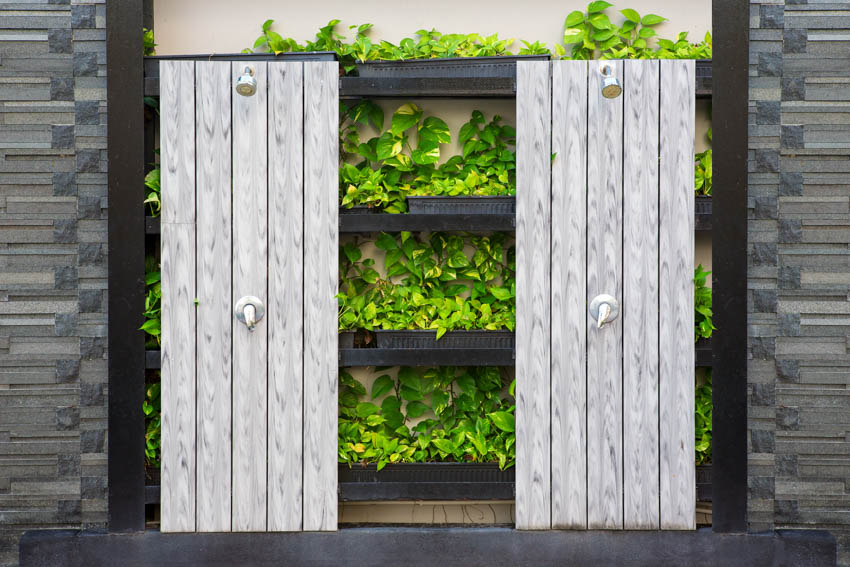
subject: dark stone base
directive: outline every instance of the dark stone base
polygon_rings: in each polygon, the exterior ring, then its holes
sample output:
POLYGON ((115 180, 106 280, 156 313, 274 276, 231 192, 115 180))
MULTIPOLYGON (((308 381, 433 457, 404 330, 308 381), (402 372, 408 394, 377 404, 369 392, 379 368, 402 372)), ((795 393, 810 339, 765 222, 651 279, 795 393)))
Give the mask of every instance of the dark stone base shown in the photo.
POLYGON ((798 567, 832 566, 836 565, 836 544, 833 536, 825 531, 789 530, 746 535, 716 534, 707 528, 692 532, 635 532, 571 531, 527 532, 504 528, 371 527, 367 528, 344 528, 335 533, 205 534, 162 534, 157 531, 125 534, 64 530, 29 531, 20 541, 20 567, 89 567, 104 566, 139 567, 153 565, 188 566, 310 565, 317 566, 403 565, 407 567, 453 565, 492 567, 507 566, 667 566, 709 567, 721 566, 798 567))

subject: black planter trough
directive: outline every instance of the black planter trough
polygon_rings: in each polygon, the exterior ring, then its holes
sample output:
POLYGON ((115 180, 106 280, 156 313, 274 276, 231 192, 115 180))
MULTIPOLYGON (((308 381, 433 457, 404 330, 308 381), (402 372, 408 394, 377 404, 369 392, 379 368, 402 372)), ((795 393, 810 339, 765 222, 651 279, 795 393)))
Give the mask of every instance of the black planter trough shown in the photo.
POLYGON ((357 68, 359 77, 368 78, 461 78, 467 77, 486 78, 512 78, 516 76, 515 64, 519 61, 546 61, 550 59, 549 55, 510 55, 508 56, 471 57, 416 59, 397 61, 380 61, 358 64, 357 68))
POLYGON ((380 349, 513 349, 515 344, 515 335, 512 331, 463 330, 446 332, 440 339, 436 339, 436 331, 428 330, 375 330, 376 346, 380 349))
POLYGON ((490 215, 499 214, 515 214, 516 197, 512 196, 417 196, 407 198, 409 214, 486 214, 490 215))
POLYGON ((500 470, 497 463, 468 463, 442 462, 437 463, 403 463, 389 464, 379 472, 376 465, 340 464, 338 472, 340 501, 420 500, 514 500, 515 467, 500 470))
POLYGON ((355 206, 350 208, 342 207, 339 208, 339 215, 349 215, 372 214, 378 214, 383 213, 381 209, 377 207, 359 206, 355 206))
POLYGON ((710 464, 696 466, 696 487, 697 501, 704 502, 712 502, 712 466, 710 464))

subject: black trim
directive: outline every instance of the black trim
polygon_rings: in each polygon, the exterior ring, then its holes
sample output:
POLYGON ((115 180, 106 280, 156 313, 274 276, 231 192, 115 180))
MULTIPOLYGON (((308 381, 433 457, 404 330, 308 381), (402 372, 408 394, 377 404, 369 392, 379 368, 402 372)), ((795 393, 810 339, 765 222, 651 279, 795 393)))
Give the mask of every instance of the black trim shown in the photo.
POLYGON ((738 0, 715 0, 713 4, 714 54, 719 62, 713 99, 714 174, 713 207, 713 250, 712 254, 714 321, 717 331, 712 344, 715 354, 713 380, 713 529, 717 532, 745 532, 747 527, 747 211, 749 4, 738 0))
POLYGON ((145 378, 145 336, 138 328, 143 324, 145 233, 141 202, 145 199, 141 180, 145 172, 143 134, 144 126, 142 53, 143 0, 114 0, 107 4, 107 72, 109 79, 107 101, 109 110, 108 149, 109 168, 108 173, 108 243, 109 251, 108 274, 109 297, 108 306, 108 365, 109 387, 108 421, 109 441, 108 464, 108 525, 112 532, 143 530, 145 517, 144 461, 143 442, 145 430, 142 409, 145 378))
POLYGON ((121 535, 63 530, 29 532, 21 538, 20 567, 90 567, 94 565, 119 565, 123 567, 146 567, 150 565, 197 565, 229 567, 235 565, 309 565, 315 567, 402 565, 406 567, 431 567, 435 565, 485 565, 489 567, 626 565, 631 566, 733 565, 739 567, 771 567, 781 565, 800 567, 833 566, 836 559, 836 540, 829 532, 814 530, 786 530, 743 536, 712 533, 710 529, 691 531, 521 531, 500 527, 462 527, 444 528, 422 525, 415 527, 367 527, 342 529, 336 532, 266 533, 164 534, 153 530, 141 534, 121 535))

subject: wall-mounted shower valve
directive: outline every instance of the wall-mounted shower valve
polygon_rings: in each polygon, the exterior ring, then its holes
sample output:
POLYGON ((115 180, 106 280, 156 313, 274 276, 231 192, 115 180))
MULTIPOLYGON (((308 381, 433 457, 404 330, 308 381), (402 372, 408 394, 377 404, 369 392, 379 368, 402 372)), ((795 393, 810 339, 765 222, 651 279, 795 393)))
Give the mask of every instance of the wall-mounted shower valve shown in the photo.
POLYGON ((257 323, 264 317, 264 306, 261 300, 254 296, 243 296, 237 303, 234 310, 237 320, 245 324, 250 332, 254 332, 257 323))

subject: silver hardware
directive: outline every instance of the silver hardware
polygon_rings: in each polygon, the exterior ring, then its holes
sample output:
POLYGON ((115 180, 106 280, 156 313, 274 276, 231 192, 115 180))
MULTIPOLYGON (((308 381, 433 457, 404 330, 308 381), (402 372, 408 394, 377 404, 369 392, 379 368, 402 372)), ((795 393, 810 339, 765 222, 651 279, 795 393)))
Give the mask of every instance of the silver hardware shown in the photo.
POLYGON ((248 66, 244 67, 244 72, 237 80, 236 86, 235 88, 237 93, 243 96, 249 97, 255 95, 257 88, 257 82, 254 76, 254 71, 252 67, 248 66))
POLYGON ((614 320, 618 317, 620 308, 618 302, 613 296, 606 294, 602 294, 595 297, 592 301, 589 307, 589 313, 597 322, 597 328, 601 328, 604 325, 614 320))
POLYGON ((255 330, 256 324, 263 318, 265 310, 262 301, 258 298, 254 296, 243 296, 237 303, 234 310, 237 320, 245 324, 252 333, 255 330))
POLYGON ((612 66, 608 63, 603 63, 601 66, 600 71, 603 76, 601 91, 602 96, 609 99, 617 98, 622 92, 622 86, 618 78, 614 76, 612 66))

